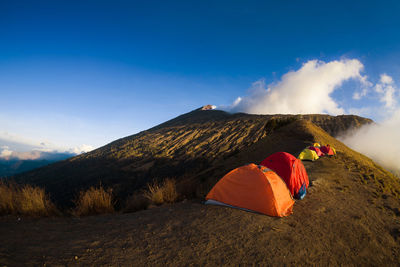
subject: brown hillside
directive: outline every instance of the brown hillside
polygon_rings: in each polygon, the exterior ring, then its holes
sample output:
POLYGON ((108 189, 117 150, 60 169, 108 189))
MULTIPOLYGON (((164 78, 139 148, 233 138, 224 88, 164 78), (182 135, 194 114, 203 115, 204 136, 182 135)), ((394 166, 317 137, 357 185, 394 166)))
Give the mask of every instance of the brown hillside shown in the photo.
MULTIPOLYGON (((371 123, 371 120, 351 115, 345 116, 313 115, 252 115, 240 113, 232 114, 216 110, 205 111, 195 110, 143 132, 117 140, 105 146, 88 153, 17 176, 17 181, 26 182, 45 187, 59 204, 67 204, 79 191, 101 183, 105 186, 111 186, 119 199, 123 199, 134 191, 143 188, 150 180, 174 177, 180 181, 183 177, 193 177, 211 168, 221 165, 233 167, 224 163, 227 159, 259 142, 275 142, 270 138, 280 139, 294 144, 292 153, 296 153, 305 145, 303 135, 308 135, 300 130, 294 130, 292 135, 281 136, 280 129, 296 120, 304 120, 316 123, 329 132, 336 133, 352 127, 358 127, 366 123, 371 123)), ((283 149, 280 145, 275 149, 283 149)), ((269 154, 266 149, 264 155, 269 154)))

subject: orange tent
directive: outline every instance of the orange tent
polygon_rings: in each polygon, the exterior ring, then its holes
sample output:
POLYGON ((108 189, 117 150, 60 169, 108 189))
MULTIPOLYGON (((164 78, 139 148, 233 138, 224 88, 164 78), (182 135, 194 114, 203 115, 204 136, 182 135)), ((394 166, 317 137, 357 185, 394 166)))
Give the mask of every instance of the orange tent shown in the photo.
POLYGON ((294 201, 284 181, 273 171, 263 166, 253 164, 249 164, 235 169, 224 176, 211 190, 206 196, 207 204, 216 204, 229 206, 257 212, 272 216, 284 217, 290 215, 292 212, 294 201))

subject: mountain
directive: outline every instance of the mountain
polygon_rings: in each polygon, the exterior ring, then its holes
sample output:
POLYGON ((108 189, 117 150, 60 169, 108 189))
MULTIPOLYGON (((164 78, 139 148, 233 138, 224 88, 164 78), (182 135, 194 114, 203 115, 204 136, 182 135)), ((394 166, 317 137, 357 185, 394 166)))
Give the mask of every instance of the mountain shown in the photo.
POLYGON ((55 161, 41 160, 29 160, 9 159, 11 160, 0 159, 0 177, 5 177, 10 176, 37 168, 48 165, 54 162, 55 161))
POLYGON ((168 204, 133 213, 124 213, 76 218, 23 219, 16 224, 15 217, 0 218, 0 234, 4 242, 0 242, 0 252, 6 266, 39 265, 92 265, 99 266, 136 265, 140 266, 181 265, 218 266, 226 265, 295 266, 311 265, 316 266, 398 266, 400 255, 400 180, 367 157, 349 148, 332 136, 373 121, 355 116, 302 115, 266 115, 230 114, 219 111, 202 111, 196 110, 135 135, 120 139, 94 151, 68 159, 16 177, 22 182, 28 181, 45 186, 59 202, 71 196, 81 188, 102 182, 114 188, 114 192, 118 198, 142 188, 151 179, 175 176, 179 185, 192 183, 195 199, 168 204), (333 145, 338 153, 333 157, 323 157, 314 162, 303 161, 311 182, 306 197, 294 204, 293 214, 282 219, 236 209, 202 204, 205 195, 222 176, 232 169, 250 162, 258 163, 273 152, 285 151, 295 155, 308 145, 315 142, 333 145))
MULTIPOLYGON (((217 110, 205 110, 197 109, 152 128, 134 135, 122 138, 91 152, 79 155, 15 177, 16 181, 43 186, 60 205, 69 205, 78 192, 91 186, 101 184, 112 187, 119 200, 123 199, 130 194, 141 189, 152 180, 172 177, 180 181, 191 180, 196 188, 196 194, 201 194, 205 191, 228 170, 249 162, 260 162, 263 158, 276 151, 285 151, 296 155, 307 145, 315 141, 325 142, 317 136, 313 136, 305 125, 306 122, 321 130, 329 136, 338 134, 352 128, 357 128, 372 121, 368 119, 351 115, 336 116, 322 115, 255 115, 240 113, 232 114, 217 110)), ((334 142, 339 142, 332 138, 327 140, 334 142)))
POLYGON ((67 153, 47 152, 35 151, 30 152, 30 154, 34 153, 38 155, 36 159, 21 159, 17 157, 4 158, 0 158, 0 177, 5 177, 10 176, 31 170, 48 165, 58 161, 66 159, 76 155, 75 154, 67 153))

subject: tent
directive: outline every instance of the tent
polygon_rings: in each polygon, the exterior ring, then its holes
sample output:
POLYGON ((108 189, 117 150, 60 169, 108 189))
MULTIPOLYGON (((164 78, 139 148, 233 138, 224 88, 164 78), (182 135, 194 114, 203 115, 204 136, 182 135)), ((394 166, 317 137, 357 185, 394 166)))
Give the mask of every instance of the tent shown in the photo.
POLYGON ((306 148, 299 154, 298 159, 303 160, 309 160, 314 161, 318 159, 319 159, 319 157, 316 152, 316 151, 306 148))
POLYGON ((318 157, 320 157, 324 155, 321 151, 319 147, 314 146, 311 146, 307 148, 314 151, 315 151, 318 157))
POLYGON ((290 215, 292 212, 294 201, 284 181, 273 171, 263 166, 253 164, 249 164, 235 169, 231 171, 222 178, 217 183, 206 196, 207 204, 214 204, 227 206, 257 212, 262 213, 267 215, 281 217, 290 215))
POLYGON ((314 143, 313 146, 316 147, 320 148, 321 147, 319 143, 314 143))
POLYGON ((327 155, 332 156, 336 154, 334 151, 334 149, 332 149, 328 143, 326 146, 323 146, 320 148, 322 153, 326 154, 327 155))
POLYGON ((269 168, 276 172, 286 183, 292 195, 293 196, 298 199, 302 199, 306 194, 306 190, 309 185, 309 181, 307 173, 304 166, 301 161, 292 155, 288 153, 284 152, 277 152, 264 159, 260 164, 269 168))

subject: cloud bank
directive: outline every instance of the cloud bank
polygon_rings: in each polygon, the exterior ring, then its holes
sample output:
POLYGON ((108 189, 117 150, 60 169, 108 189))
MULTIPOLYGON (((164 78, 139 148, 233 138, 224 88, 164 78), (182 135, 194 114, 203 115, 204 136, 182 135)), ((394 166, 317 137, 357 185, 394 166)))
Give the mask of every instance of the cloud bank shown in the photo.
POLYGON ((32 151, 22 152, 18 152, 10 150, 9 147, 5 146, 4 146, 0 149, 2 149, 0 153, 0 159, 7 160, 13 159, 24 160, 34 160, 41 159, 41 151, 34 150, 32 151))
POLYGON ((8 146, 0 146, 0 159, 5 160, 60 160, 93 150, 93 147, 85 144, 78 147, 76 147, 63 151, 45 149, 46 145, 44 143, 42 147, 36 148, 32 150, 26 151, 16 151, 12 149, 8 146))
POLYGON ((10 150, 7 146, 2 146, 0 152, 0 160, 7 160, 5 161, 14 160, 48 160, 53 161, 62 160, 76 155, 75 153, 67 152, 60 152, 54 151, 50 152, 46 151, 40 151, 36 150, 21 152, 14 151, 10 150))
POLYGON ((43 159, 48 153, 56 155, 57 154, 71 154, 75 155, 88 152, 94 149, 94 147, 90 145, 84 144, 72 147, 60 145, 48 140, 43 140, 38 139, 34 140, 6 131, 0 131, 0 159, 6 159, 10 158, 24 160, 32 160, 43 159))
POLYGON ((371 158, 377 163, 390 170, 400 173, 400 167, 397 155, 400 155, 400 144, 399 140, 400 134, 400 109, 397 109, 391 117, 379 124, 367 125, 352 133, 340 138, 339 139, 351 148, 364 154, 371 158))
POLYGON ((358 81, 361 85, 367 87, 369 83, 366 76, 360 75, 364 67, 362 63, 356 59, 344 59, 337 61, 332 61, 327 63, 317 60, 313 60, 306 62, 298 71, 291 71, 282 76, 281 80, 275 84, 266 85, 264 80, 259 80, 253 84, 247 96, 237 98, 229 110, 235 112, 243 112, 255 114, 301 114, 326 113, 335 115, 345 113, 344 109, 338 105, 331 95, 335 89, 340 87, 343 82, 352 79, 358 81))
POLYGON ((94 149, 94 147, 89 145, 84 144, 70 149, 67 151, 70 153, 79 154, 88 152, 94 149))
POLYGON ((375 91, 380 95, 380 102, 384 103, 385 107, 386 108, 391 109, 395 108, 396 104, 395 95, 396 90, 394 84, 392 77, 391 77, 386 74, 381 74, 379 83, 377 83, 375 87, 375 91))
POLYGON ((381 104, 371 108, 376 113, 383 117, 382 122, 375 124, 365 126, 354 132, 350 132, 346 135, 338 138, 351 148, 364 154, 371 158, 376 162, 399 175, 400 173, 400 166, 395 156, 400 153, 400 143, 398 139, 400 136, 400 108, 398 104, 399 96, 399 91, 393 78, 385 73, 382 73, 378 82, 374 85, 371 85, 371 90, 365 89, 363 93, 358 95, 357 100, 367 97, 371 97, 381 104))

